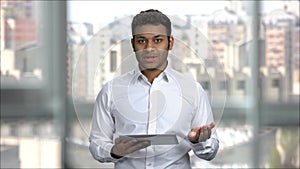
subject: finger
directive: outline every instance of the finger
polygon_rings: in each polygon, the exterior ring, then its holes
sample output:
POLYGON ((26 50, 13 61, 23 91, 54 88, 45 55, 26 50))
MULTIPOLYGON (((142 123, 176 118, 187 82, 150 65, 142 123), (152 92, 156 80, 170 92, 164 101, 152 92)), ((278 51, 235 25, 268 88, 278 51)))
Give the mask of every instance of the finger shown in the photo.
POLYGON ((212 121, 209 125, 210 130, 211 129, 215 127, 215 123, 213 122, 212 121))
POLYGON ((194 142, 198 140, 199 136, 199 132, 191 131, 190 133, 189 131, 188 137, 190 141, 194 142))
POLYGON ((121 139, 120 138, 116 138, 115 141, 116 145, 117 144, 121 143, 121 139))
POLYGON ((207 138, 208 140, 211 136, 211 129, 209 127, 208 132, 208 138, 207 138))
POLYGON ((207 128, 209 127, 205 127, 203 131, 203 133, 204 139, 203 137, 204 140, 208 139, 209 135, 209 130, 211 130, 207 128))
POLYGON ((200 142, 204 141, 204 134, 203 130, 201 131, 200 132, 198 140, 200 142))
POLYGON ((115 140, 116 142, 115 146, 113 148, 113 154, 120 156, 124 156, 132 152, 133 151, 129 149, 137 143, 137 140, 133 138, 130 138, 130 139, 123 141, 121 139, 117 139, 115 140))
POLYGON ((202 126, 200 126, 193 128, 191 131, 198 133, 199 133, 200 129, 201 131, 202 126))
POLYGON ((206 141, 209 137, 210 139, 210 128, 206 126, 204 127, 203 128, 200 133, 199 142, 201 140, 202 141, 206 141))
POLYGON ((131 153, 136 151, 147 147, 150 146, 150 142, 148 141, 140 141, 138 142, 127 149, 127 153, 131 153))
POLYGON ((209 131, 208 135, 209 137, 208 138, 212 137, 211 136, 212 129, 215 127, 215 123, 213 122, 209 124, 208 133, 209 131))
POLYGON ((127 140, 124 142, 123 143, 125 147, 130 147, 134 145, 138 142, 138 140, 134 138, 127 140))

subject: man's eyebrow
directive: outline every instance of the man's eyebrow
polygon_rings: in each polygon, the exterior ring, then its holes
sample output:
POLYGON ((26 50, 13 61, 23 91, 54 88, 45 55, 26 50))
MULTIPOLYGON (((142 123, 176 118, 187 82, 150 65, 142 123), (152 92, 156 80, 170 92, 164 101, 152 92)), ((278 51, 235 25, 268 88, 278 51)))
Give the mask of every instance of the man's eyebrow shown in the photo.
POLYGON ((144 36, 140 35, 134 35, 135 38, 146 38, 144 36))
POLYGON ((165 36, 165 35, 160 34, 155 36, 153 37, 155 38, 165 36))
MULTIPOLYGON (((145 36, 139 35, 135 35, 135 38, 147 38, 145 36)), ((165 36, 167 35, 159 34, 157 35, 155 35, 154 38, 163 37, 161 36, 165 36)))

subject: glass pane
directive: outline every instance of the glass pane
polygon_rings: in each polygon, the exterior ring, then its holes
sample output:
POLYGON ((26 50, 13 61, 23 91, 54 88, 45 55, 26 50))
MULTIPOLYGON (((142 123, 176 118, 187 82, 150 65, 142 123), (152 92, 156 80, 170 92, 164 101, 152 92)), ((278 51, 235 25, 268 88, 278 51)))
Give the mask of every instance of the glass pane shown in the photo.
POLYGON ((300 2, 292 1, 290 2, 276 2, 277 5, 272 7, 268 6, 269 2, 263 2, 265 9, 266 7, 266 12, 262 13, 261 33, 262 53, 260 67, 263 101, 268 104, 276 104, 299 103, 299 62, 299 12, 298 8, 300 2))
POLYGON ((99 163, 92 158, 88 149, 89 143, 88 139, 94 102, 99 91, 106 82, 118 75, 127 71, 132 64, 136 64, 130 42, 131 34, 131 21, 133 16, 143 10, 152 8, 157 9, 168 15, 172 20, 175 43, 172 53, 174 57, 174 68, 182 72, 187 72, 200 83, 209 96, 217 126, 220 144, 220 149, 215 159, 208 162, 200 159, 190 153, 193 168, 221 167, 230 168, 252 168, 276 166, 281 167, 289 166, 300 167, 296 159, 299 155, 299 143, 294 141, 299 139, 299 105, 299 70, 299 36, 294 36, 299 34, 299 2, 295 1, 261 2, 251 1, 202 1, 176 2, 178 1, 153 2, 147 1, 95 2, 68 1, 68 61, 69 65, 68 69, 69 77, 74 78, 68 83, 69 95, 75 105, 68 105, 75 110, 69 112, 67 140, 67 166, 72 168, 85 167, 113 168, 113 163, 99 163), (279 26, 274 26, 274 13, 279 19, 279 26), (280 121, 280 114, 288 115, 285 121, 280 121), (267 24, 265 20, 269 14, 272 21, 267 24), (290 160, 283 160, 286 151, 290 160), (287 15, 277 12, 286 10, 287 15), (113 10, 120 6, 123 10, 113 10), (284 147, 282 152, 277 147, 284 147), (73 159, 81 159, 80 163, 73 159), (293 138, 291 133, 296 133, 293 138), (289 151, 293 147, 295 151, 289 151), (171 2, 173 8, 169 7, 171 2))
POLYGON ((24 1, 2 1, 1 4, 1 64, 1 88, 36 88, 40 86, 42 81, 44 77, 43 75, 44 71, 43 61, 44 61, 43 57, 39 57, 39 53, 41 50, 41 38, 40 29, 39 25, 41 24, 40 12, 41 13, 38 2, 30 1, 22 2, 24 1))
MULTIPOLYGON (((65 44, 65 41, 56 39, 57 32, 53 31, 54 25, 59 25, 57 18, 53 18, 49 11, 53 12, 64 13, 53 7, 53 3, 49 3, 42 1, 1 1, 1 76, 1 168, 61 168, 63 163, 62 159, 63 155, 61 152, 63 147, 62 140, 64 129, 61 127, 63 123, 63 118, 66 112, 60 108, 65 104, 57 97, 59 92, 65 87, 63 80, 58 80, 57 75, 53 75, 53 68, 61 69, 59 65, 53 66, 55 57, 62 58, 60 63, 64 63, 64 57, 60 57, 62 55, 63 45, 59 49, 52 47, 53 41, 58 40, 65 44), (57 51, 55 56, 51 51, 57 51), (52 32, 51 39, 49 37, 52 32), (64 85, 56 85, 60 83, 64 85)), ((61 95, 66 95, 63 91, 61 95)), ((63 32, 63 29, 57 30, 63 32)), ((61 74, 65 74, 62 70, 61 74)))

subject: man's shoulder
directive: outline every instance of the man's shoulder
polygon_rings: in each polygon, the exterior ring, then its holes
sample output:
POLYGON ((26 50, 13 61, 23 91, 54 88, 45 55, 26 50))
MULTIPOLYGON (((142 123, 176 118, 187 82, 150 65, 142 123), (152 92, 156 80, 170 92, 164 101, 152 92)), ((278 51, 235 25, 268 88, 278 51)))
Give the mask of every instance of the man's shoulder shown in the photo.
POLYGON ((102 87, 99 93, 99 95, 111 93, 113 89, 114 90, 119 89, 123 87, 128 85, 132 79, 134 75, 134 71, 131 71, 124 73, 120 75, 116 75, 115 77, 105 83, 102 87))
POLYGON ((135 76, 136 75, 136 71, 135 70, 131 70, 131 71, 126 72, 115 76, 110 82, 111 83, 125 83, 125 82, 127 83, 131 81, 135 76))
POLYGON ((116 75, 110 80, 106 82, 103 86, 103 88, 110 88, 114 86, 117 86, 128 85, 132 80, 135 76, 136 75, 136 71, 134 70, 132 70, 118 75, 116 75))

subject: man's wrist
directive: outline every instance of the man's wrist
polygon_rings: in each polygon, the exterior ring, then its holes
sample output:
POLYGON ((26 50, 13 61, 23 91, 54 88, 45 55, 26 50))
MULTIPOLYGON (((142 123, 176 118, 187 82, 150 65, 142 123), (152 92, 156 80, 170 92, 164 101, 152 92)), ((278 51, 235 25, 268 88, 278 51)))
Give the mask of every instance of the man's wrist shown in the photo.
POLYGON ((200 142, 197 141, 189 141, 193 144, 196 144, 200 142))
POLYGON ((122 158, 122 156, 115 154, 114 151, 115 146, 113 146, 110 153, 111 157, 116 158, 114 159, 118 159, 122 158))
POLYGON ((111 152, 110 154, 111 156, 112 157, 116 159, 119 159, 123 157, 118 155, 117 155, 111 152))

